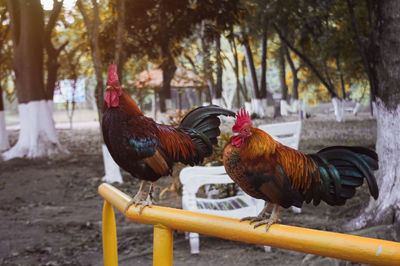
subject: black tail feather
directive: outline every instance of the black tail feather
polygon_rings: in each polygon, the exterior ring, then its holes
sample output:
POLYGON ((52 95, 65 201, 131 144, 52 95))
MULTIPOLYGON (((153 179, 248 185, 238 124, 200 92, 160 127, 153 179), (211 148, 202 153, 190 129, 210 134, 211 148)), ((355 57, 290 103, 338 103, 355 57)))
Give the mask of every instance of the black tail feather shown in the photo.
POLYGON ((234 117, 235 113, 215 105, 208 106, 199 107, 189 112, 182 120, 179 126, 179 128, 185 131, 192 139, 192 140, 196 145, 196 150, 201 162, 204 157, 210 156, 212 153, 212 146, 218 143, 217 137, 220 135, 220 131, 219 127, 221 123, 220 119, 217 117, 220 115, 230 116, 234 117))
POLYGON ((377 170, 379 166, 378 165, 378 156, 376 152, 367 148, 358 146, 333 146, 322 149, 317 153, 320 153, 325 152, 331 150, 335 150, 340 149, 349 150, 361 156, 368 164, 372 170, 377 170))
POLYGON ((315 186, 320 186, 322 195, 313 195, 314 201, 320 198, 331 205, 340 205, 344 204, 346 200, 354 196, 357 187, 361 186, 365 177, 368 184, 370 193, 376 200, 379 195, 379 190, 372 170, 378 170, 378 156, 374 151, 361 147, 334 146, 323 149, 316 154, 308 155, 318 164, 320 175, 320 181, 312 185, 315 186))

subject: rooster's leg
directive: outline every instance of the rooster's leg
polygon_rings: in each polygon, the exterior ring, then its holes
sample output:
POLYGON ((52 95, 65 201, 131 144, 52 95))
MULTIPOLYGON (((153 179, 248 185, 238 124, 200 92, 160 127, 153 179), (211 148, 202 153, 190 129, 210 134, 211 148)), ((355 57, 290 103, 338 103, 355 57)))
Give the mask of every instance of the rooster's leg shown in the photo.
POLYGON ((273 210, 271 216, 267 219, 262 220, 256 224, 254 225, 254 229, 255 228, 262 225, 266 224, 266 231, 268 231, 269 227, 273 224, 277 222, 280 222, 280 219, 278 218, 279 212, 279 205, 277 204, 273 204, 273 210))
POLYGON ((250 224, 254 222, 264 220, 266 217, 268 213, 268 209, 270 208, 271 204, 270 202, 266 202, 266 204, 262 211, 260 212, 258 216, 251 216, 245 217, 240 219, 240 221, 244 221, 249 220, 250 222, 250 224))
POLYGON ((132 205, 136 206, 135 207, 142 202, 142 197, 147 181, 142 181, 140 185, 139 191, 137 193, 127 204, 124 210, 124 212, 126 212, 128 208, 132 205))
POLYGON ((139 210, 139 214, 141 213, 144 208, 145 207, 147 206, 151 208, 153 203, 154 203, 153 197, 153 193, 155 188, 156 182, 152 182, 150 186, 149 192, 147 197, 146 200, 141 202, 142 205, 141 206, 139 210))

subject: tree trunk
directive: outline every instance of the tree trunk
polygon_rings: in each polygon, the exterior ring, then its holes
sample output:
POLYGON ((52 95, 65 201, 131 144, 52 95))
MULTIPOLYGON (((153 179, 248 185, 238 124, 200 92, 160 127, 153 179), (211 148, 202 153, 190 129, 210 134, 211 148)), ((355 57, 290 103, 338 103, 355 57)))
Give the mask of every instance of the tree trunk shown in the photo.
POLYGON ((256 115, 260 117, 265 117, 266 114, 264 106, 265 102, 261 97, 260 91, 259 89, 258 82, 253 56, 248 38, 245 34, 243 37, 243 43, 245 50, 245 57, 247 65, 248 70, 249 70, 252 83, 252 97, 251 101, 252 109, 252 113, 258 114, 256 115))
POLYGON ((4 106, 3 97, 3 93, 1 83, 0 86, 0 111, 4 111, 4 106))
POLYGON ((344 120, 344 105, 345 101, 337 97, 333 97, 332 99, 332 103, 334 108, 334 113, 337 121, 339 122, 343 122, 344 120))
POLYGON ((167 109, 168 108, 166 107, 171 108, 171 106, 167 106, 167 101, 171 101, 171 82, 174 76, 175 72, 177 68, 175 64, 174 58, 173 58, 169 49, 169 45, 168 42, 167 42, 162 45, 161 49, 162 59, 163 60, 161 66, 163 79, 162 86, 159 92, 160 110, 161 113, 165 113, 167 109))
POLYGON ((261 49, 262 53, 261 58, 261 68, 260 89, 260 96, 262 99, 267 98, 267 57, 268 45, 267 38, 268 34, 267 27, 267 20, 265 15, 264 21, 264 25, 261 43, 261 49))
POLYGON ((207 24, 207 23, 204 19, 201 24, 201 32, 200 36, 201 36, 202 58, 203 71, 205 79, 208 85, 208 89, 207 87, 205 91, 206 100, 209 104, 212 103, 212 92, 214 91, 214 87, 213 70, 210 60, 210 53, 211 55, 210 47, 208 39, 211 37, 207 36, 206 30, 207 24))
POLYGON ((288 87, 286 83, 286 71, 285 54, 286 46, 283 41, 281 41, 278 58, 279 66, 279 75, 280 81, 281 91, 280 110, 280 114, 283 116, 288 116, 289 114, 289 107, 290 109, 288 102, 289 98, 288 91, 288 87))
POLYGON ((260 97, 259 89, 258 84, 256 72, 254 62, 253 56, 249 42, 247 36, 244 36, 243 44, 245 49, 245 56, 247 67, 249 71, 252 83, 252 97, 255 98, 259 99, 260 97))
POLYGON ((214 97, 215 98, 217 102, 221 102, 222 96, 222 91, 223 89, 222 84, 223 68, 222 63, 223 65, 223 61, 221 57, 221 46, 220 37, 219 35, 215 37, 216 51, 216 60, 217 68, 216 79, 216 83, 214 97))
POLYGON ((292 97, 295 101, 298 100, 298 90, 299 80, 297 75, 299 70, 300 69, 296 68, 293 61, 288 48, 285 45, 285 54, 292 72, 292 94, 291 92, 292 97))
POLYGON ((7 150, 10 146, 9 147, 8 134, 6 128, 5 118, 4 109, 3 96, 1 84, 0 85, 0 152, 7 150))
POLYGON ((399 225, 400 221, 400 138, 400 72, 400 66, 398 63, 400 59, 400 23, 398 14, 400 14, 400 2, 395 0, 389 1, 378 1, 377 17, 376 24, 378 32, 378 50, 374 52, 378 62, 376 71, 379 85, 376 96, 377 98, 376 102, 377 136, 376 148, 379 158, 379 162, 378 183, 380 191, 378 200, 374 201, 371 197, 368 207, 364 211, 361 216, 351 221, 347 226, 351 228, 360 228, 371 224, 388 223, 394 223, 399 225))
POLYGON ((279 50, 279 69, 280 69, 279 73, 281 90, 282 96, 281 100, 287 101, 288 99, 288 88, 286 82, 286 72, 285 55, 284 57, 285 46, 283 42, 281 42, 281 46, 279 50))
POLYGON ((267 33, 268 26, 267 19, 265 16, 264 23, 263 32, 262 36, 261 45, 262 54, 261 59, 261 74, 259 92, 261 100, 260 101, 260 105, 259 109, 261 113, 260 114, 261 117, 265 117, 267 113, 266 111, 267 109, 267 56, 268 46, 267 37, 268 31, 267 33))
POLYGON ((14 52, 13 62, 16 78, 16 86, 19 105, 20 126, 19 138, 17 144, 8 151, 2 154, 5 160, 17 157, 26 157, 30 158, 46 156, 66 150, 62 148, 58 141, 52 117, 52 101, 46 101, 46 96, 43 81, 43 36, 44 32, 43 17, 43 11, 39 0, 8 0, 8 8, 10 12, 10 19, 14 52))
POLYGON ((248 103, 248 92, 246 80, 246 76, 245 72, 246 66, 245 60, 244 58, 241 62, 242 70, 242 76, 243 82, 243 86, 241 86, 243 95, 244 95, 246 103, 247 101, 248 103))
POLYGON ((93 6, 93 15, 91 20, 89 16, 82 3, 81 0, 78 0, 76 3, 83 17, 84 22, 87 29, 93 65, 95 72, 96 80, 95 95, 97 110, 99 118, 100 124, 102 120, 102 113, 104 101, 104 97, 103 70, 100 52, 99 43, 99 27, 100 23, 99 12, 99 7, 97 1, 93 0, 91 1, 93 6))
POLYGON ((347 96, 346 98, 345 86, 343 73, 341 69, 341 64, 339 56, 337 55, 335 59, 336 61, 337 70, 340 81, 341 86, 342 98, 344 100, 346 100, 347 96))
POLYGON ((123 67, 126 61, 126 54, 123 46, 125 38, 124 39, 125 29, 125 23, 126 11, 125 7, 126 3, 126 0, 118 0, 118 16, 117 29, 117 33, 115 41, 116 42, 114 59, 117 66, 118 75, 121 79, 120 82, 122 82, 122 78, 124 77, 123 72, 123 67))
POLYGON ((360 35, 359 29, 357 25, 354 10, 354 5, 351 0, 347 0, 348 9, 349 9, 351 27, 352 27, 354 33, 354 37, 357 44, 360 55, 362 59, 364 70, 368 77, 370 85, 370 100, 371 114, 373 109, 372 108, 379 86, 376 68, 378 61, 377 57, 375 56, 375 52, 378 48, 377 39, 377 33, 376 20, 378 1, 367 1, 368 17, 368 21, 370 29, 370 35, 367 41, 363 40, 360 35))
POLYGON ((236 82, 236 107, 239 108, 241 107, 241 99, 240 95, 242 92, 245 101, 247 101, 247 95, 244 93, 243 88, 240 81, 239 70, 239 64, 237 48, 235 40, 235 36, 233 33, 233 27, 232 25, 230 30, 232 33, 231 37, 228 39, 233 57, 234 64, 233 65, 233 69, 235 74, 236 82))
POLYGON ((58 2, 54 0, 53 9, 51 13, 49 20, 45 28, 44 41, 44 47, 46 48, 47 56, 47 60, 46 64, 47 68, 47 78, 46 87, 45 91, 47 100, 53 100, 54 90, 56 85, 57 79, 57 75, 60 65, 58 62, 58 57, 60 53, 65 47, 69 43, 66 40, 60 47, 56 49, 53 44, 51 40, 51 34, 56 24, 58 16, 61 11, 62 5, 63 5, 63 1, 58 2))

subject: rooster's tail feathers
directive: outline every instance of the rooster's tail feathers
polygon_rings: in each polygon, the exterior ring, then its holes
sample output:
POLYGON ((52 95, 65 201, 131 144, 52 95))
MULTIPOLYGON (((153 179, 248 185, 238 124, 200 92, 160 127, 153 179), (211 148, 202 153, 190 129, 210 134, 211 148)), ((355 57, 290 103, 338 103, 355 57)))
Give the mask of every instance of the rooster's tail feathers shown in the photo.
POLYGON ((318 204, 320 202, 316 202, 316 196, 331 205, 343 205, 347 199, 352 198, 356 192, 356 188, 363 184, 363 179, 365 178, 368 184, 370 193, 376 200, 379 195, 379 190, 372 170, 378 170, 378 159, 377 155, 374 151, 360 147, 355 147, 333 146, 322 150, 317 153, 309 156, 318 164, 320 174, 319 191, 320 195, 313 194, 314 204, 318 204))
POLYGON ((179 128, 185 131, 189 135, 196 146, 197 158, 196 163, 200 162, 206 157, 212 155, 212 145, 217 144, 218 141, 217 138, 220 134, 220 130, 219 127, 221 123, 218 117, 220 115, 231 116, 235 117, 235 113, 215 105, 211 105, 209 106, 205 106, 199 107, 189 112, 182 120, 179 126, 179 128))

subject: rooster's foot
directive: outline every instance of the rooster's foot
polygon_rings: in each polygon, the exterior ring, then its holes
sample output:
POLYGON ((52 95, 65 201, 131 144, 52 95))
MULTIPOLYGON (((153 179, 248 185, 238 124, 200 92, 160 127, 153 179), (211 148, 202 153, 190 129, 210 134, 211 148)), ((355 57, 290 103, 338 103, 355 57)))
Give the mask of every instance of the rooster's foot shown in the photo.
POLYGON ((272 224, 275 224, 276 222, 280 222, 282 221, 278 218, 279 210, 279 205, 275 204, 273 208, 273 210, 271 216, 267 219, 263 219, 259 221, 259 222, 254 225, 254 228, 258 227, 262 225, 266 224, 266 232, 268 232, 268 230, 272 224))
POLYGON ((275 218, 271 218, 262 220, 255 224, 254 227, 255 228, 260 226, 266 224, 266 233, 271 225, 276 223, 277 222, 281 222, 281 220, 277 217, 275 218))
POLYGON ((249 217, 244 217, 240 219, 240 222, 245 221, 250 221, 249 224, 251 224, 255 222, 261 221, 265 219, 265 216, 247 216, 249 217))
POLYGON ((271 206, 271 204, 270 202, 266 202, 266 204, 263 209, 259 214, 258 216, 251 216, 245 217, 239 220, 242 221, 240 222, 249 220, 251 225, 254 222, 258 222, 266 219, 267 215, 269 215, 268 210, 271 206))
POLYGON ((138 205, 143 203, 142 196, 143 195, 145 186, 147 182, 146 181, 142 181, 138 192, 137 193, 127 204, 125 207, 124 212, 125 213, 131 205, 134 205, 136 207, 138 205))
POLYGON ((153 205, 153 203, 155 203, 152 197, 153 196, 149 196, 151 195, 149 194, 146 199, 146 200, 141 202, 141 205, 138 213, 141 214, 141 213, 146 206, 148 206, 150 209, 153 205))

